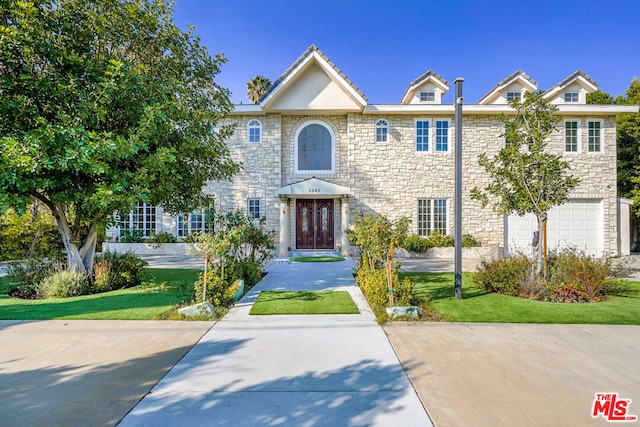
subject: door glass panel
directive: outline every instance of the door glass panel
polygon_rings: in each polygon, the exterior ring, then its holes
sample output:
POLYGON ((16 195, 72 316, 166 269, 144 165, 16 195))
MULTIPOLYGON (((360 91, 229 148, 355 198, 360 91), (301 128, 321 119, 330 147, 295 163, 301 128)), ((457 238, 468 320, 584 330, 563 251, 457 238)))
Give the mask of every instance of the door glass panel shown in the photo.
POLYGON ((307 207, 303 207, 302 214, 302 231, 307 232, 308 230, 308 209, 307 207))
POLYGON ((322 231, 324 232, 328 231, 328 211, 327 207, 323 207, 321 216, 322 216, 321 222, 322 226, 322 231))

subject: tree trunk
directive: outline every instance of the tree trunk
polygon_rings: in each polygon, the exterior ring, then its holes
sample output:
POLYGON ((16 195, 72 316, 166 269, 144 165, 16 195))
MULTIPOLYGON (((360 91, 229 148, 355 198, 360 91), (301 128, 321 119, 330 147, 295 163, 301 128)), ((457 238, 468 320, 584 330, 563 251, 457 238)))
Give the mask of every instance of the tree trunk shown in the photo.
POLYGON ((388 285, 389 302, 391 307, 394 307, 393 282, 392 267, 393 261, 392 256, 391 254, 387 254, 386 273, 388 285))
POLYGON ((546 263, 547 259, 547 238, 546 234, 547 222, 547 213, 545 212, 538 215, 538 244, 537 265, 536 272, 543 277, 545 281, 547 278, 547 267, 546 263))
POLYGON ((86 240, 80 250, 73 241, 72 232, 66 214, 62 205, 58 202, 53 202, 50 207, 53 215, 56 220, 65 250, 67 258, 68 270, 82 273, 88 276, 92 273, 93 264, 97 239, 97 228, 95 225, 91 226, 86 240))

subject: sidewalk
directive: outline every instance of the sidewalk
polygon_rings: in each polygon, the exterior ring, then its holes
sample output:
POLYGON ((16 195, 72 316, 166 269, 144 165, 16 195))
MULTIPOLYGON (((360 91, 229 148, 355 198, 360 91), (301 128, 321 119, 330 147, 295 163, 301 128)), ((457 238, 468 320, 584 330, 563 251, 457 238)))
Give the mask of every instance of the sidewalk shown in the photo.
POLYGON ((396 355, 382 329, 377 323, 353 278, 353 262, 349 260, 333 263, 302 263, 278 260, 269 266, 269 274, 202 338, 198 344, 183 358, 121 422, 120 426, 230 425, 245 426, 281 425, 286 426, 431 426, 431 422, 396 355), (267 316, 251 316, 247 313, 261 290, 325 290, 347 290, 362 313, 355 315, 267 316))

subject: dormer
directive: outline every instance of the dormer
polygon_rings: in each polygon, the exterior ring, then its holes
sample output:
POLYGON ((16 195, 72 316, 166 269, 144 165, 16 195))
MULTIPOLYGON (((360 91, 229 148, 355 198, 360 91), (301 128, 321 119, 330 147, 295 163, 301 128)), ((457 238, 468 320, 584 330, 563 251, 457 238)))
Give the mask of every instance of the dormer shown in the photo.
POLYGON ((595 92, 598 88, 598 84, 590 77, 582 71, 577 70, 565 79, 544 93, 544 99, 553 104, 586 104, 586 95, 595 92))
POLYGON ((443 95, 449 90, 449 83, 431 69, 425 73, 410 83, 408 88, 400 101, 401 104, 441 104, 443 95))
POLYGON ((538 85, 532 78, 522 71, 518 70, 507 77, 500 82, 488 93, 479 100, 477 104, 484 105, 503 105, 508 104, 513 98, 523 99, 525 92, 536 92, 538 85))

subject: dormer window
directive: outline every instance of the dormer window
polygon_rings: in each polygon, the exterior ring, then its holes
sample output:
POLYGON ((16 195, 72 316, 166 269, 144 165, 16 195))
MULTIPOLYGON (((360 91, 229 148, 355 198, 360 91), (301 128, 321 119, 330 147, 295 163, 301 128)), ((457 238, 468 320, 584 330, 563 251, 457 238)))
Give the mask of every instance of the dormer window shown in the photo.
POLYGON ((508 91, 506 95, 506 98, 507 102, 512 102, 510 101, 516 100, 521 101, 521 92, 517 91, 508 91))
POLYGON ((433 91, 421 91, 420 94, 420 102, 435 102, 435 92, 433 91))
POLYGON ((578 103, 579 101, 579 93, 577 92, 565 92, 564 95, 564 102, 567 103, 578 103))

